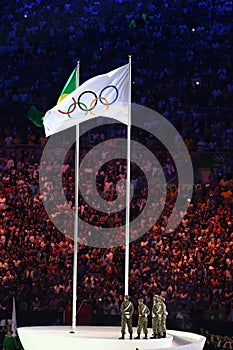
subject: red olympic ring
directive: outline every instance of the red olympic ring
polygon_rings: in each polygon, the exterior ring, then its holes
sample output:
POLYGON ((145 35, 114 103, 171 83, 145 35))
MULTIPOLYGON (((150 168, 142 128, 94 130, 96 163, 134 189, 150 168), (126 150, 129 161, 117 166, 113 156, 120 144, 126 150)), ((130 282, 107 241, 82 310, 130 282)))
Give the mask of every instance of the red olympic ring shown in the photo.
POLYGON ((68 115, 66 114, 70 115, 68 114, 73 113, 76 108, 77 103, 74 97, 72 97, 73 103, 72 105, 71 103, 71 106, 74 105, 74 107, 70 112, 69 110, 66 112, 59 110, 57 111, 59 112, 63 114, 64 114, 68 115))

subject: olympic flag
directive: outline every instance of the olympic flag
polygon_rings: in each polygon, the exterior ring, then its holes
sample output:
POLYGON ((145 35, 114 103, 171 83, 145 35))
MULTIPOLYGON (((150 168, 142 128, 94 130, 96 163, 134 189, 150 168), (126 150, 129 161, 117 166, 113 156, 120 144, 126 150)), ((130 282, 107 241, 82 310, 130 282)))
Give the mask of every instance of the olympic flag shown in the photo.
POLYGON ((46 136, 49 136, 59 131, 64 130, 71 126, 68 121, 79 123, 97 116, 109 117, 117 120, 125 124, 128 124, 128 110, 130 91, 130 68, 129 63, 108 73, 94 77, 90 79, 78 87, 60 102, 50 110, 46 112, 43 122, 46 136))

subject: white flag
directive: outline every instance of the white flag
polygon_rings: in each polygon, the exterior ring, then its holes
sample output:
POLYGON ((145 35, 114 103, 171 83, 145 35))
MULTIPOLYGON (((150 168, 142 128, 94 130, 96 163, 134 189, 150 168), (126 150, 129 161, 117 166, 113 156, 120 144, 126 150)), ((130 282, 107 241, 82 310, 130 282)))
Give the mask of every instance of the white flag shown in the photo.
POLYGON ((12 335, 15 336, 16 336, 17 325, 16 316, 16 312, 15 297, 13 297, 12 315, 11 325, 12 335))
POLYGON ((90 79, 81 85, 45 114, 44 120, 43 120, 46 136, 49 136, 59 131, 66 129, 71 126, 71 122, 79 123, 94 117, 99 116, 107 117, 115 119, 125 124, 128 124, 128 113, 130 84, 130 80, 129 63, 106 74, 97 76, 90 79))

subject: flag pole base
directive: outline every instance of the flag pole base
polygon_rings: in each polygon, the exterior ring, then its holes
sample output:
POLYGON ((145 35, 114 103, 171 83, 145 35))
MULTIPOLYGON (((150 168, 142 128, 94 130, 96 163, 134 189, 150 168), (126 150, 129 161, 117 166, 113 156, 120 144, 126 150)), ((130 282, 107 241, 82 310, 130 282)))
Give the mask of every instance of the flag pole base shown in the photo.
MULTIPOLYGON (((39 326, 35 327, 21 327, 17 329, 22 344, 25 350, 36 350, 47 349, 52 343, 54 349, 59 350, 69 349, 70 350, 85 350, 90 349, 90 344, 94 344, 94 350, 134 350, 137 348, 141 350, 151 349, 156 350, 164 349, 169 350, 180 350, 184 348, 191 350, 203 350, 205 339, 204 337, 197 334, 179 331, 167 330, 166 338, 156 339, 130 339, 129 333, 126 335, 124 340, 118 340, 120 333, 120 327, 102 326, 78 326, 78 329, 73 330, 68 326, 39 326), (69 331, 76 331, 76 334, 69 334, 69 331)), ((149 337, 152 333, 152 329, 148 328, 149 337)), ((134 328, 134 336, 136 333, 136 328, 134 328)))

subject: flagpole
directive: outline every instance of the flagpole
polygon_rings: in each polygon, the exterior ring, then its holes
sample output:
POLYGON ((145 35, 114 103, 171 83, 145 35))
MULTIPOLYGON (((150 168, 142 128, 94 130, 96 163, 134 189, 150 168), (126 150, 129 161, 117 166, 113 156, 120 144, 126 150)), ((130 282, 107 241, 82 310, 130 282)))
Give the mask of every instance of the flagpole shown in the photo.
POLYGON ((127 135, 127 173, 126 194, 126 227, 125 248, 125 295, 129 294, 128 288, 129 276, 129 234, 130 212, 130 152, 131 130, 131 55, 129 55, 129 93, 128 110, 128 114, 127 135))
MULTIPOLYGON (((76 328, 77 308, 77 278, 78 256, 78 205, 79 199, 78 201, 79 195, 78 197, 79 179, 79 123, 77 123, 76 126, 76 135, 75 158, 75 205, 74 228, 74 246, 73 269, 73 289, 72 312, 72 324, 71 333, 75 333, 76 328)), ((80 61, 77 61, 76 80, 76 87, 80 86, 79 85, 80 67, 80 61)))
POLYGON ((80 83, 80 62, 78 59, 77 63, 76 78, 76 87, 78 87, 80 83))
POLYGON ((16 311, 15 296, 13 296, 12 305, 12 313, 11 328, 14 338, 16 335, 17 324, 16 317, 16 311))

